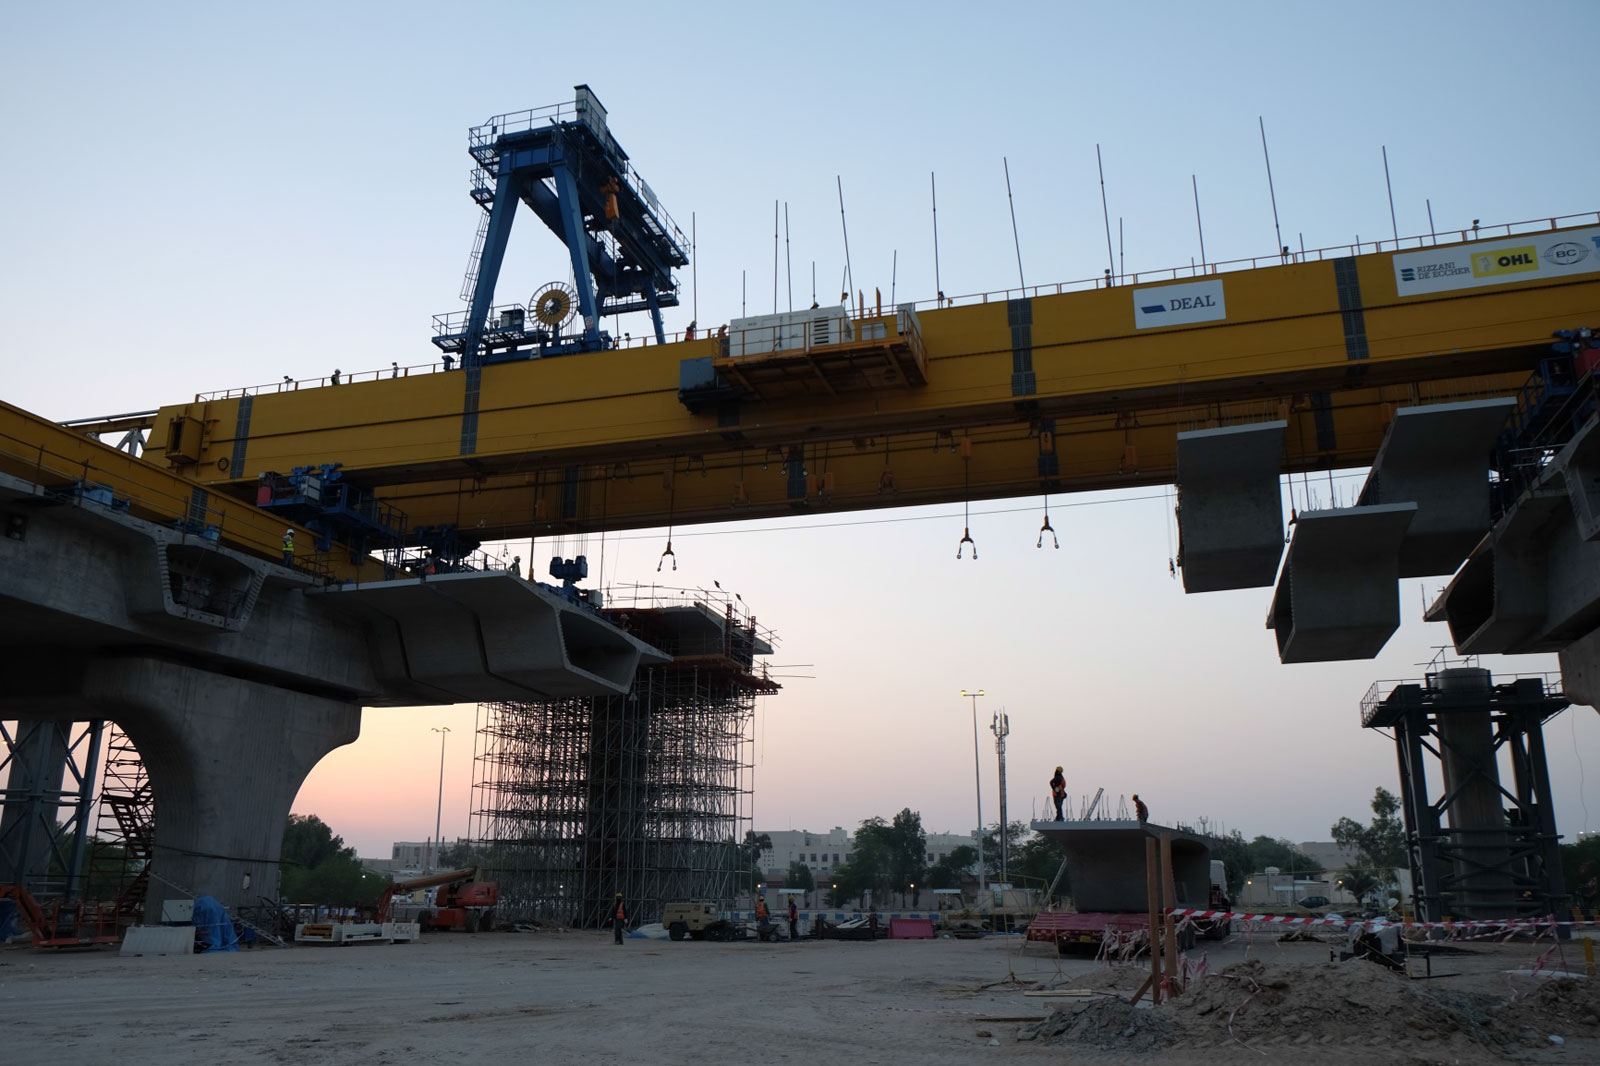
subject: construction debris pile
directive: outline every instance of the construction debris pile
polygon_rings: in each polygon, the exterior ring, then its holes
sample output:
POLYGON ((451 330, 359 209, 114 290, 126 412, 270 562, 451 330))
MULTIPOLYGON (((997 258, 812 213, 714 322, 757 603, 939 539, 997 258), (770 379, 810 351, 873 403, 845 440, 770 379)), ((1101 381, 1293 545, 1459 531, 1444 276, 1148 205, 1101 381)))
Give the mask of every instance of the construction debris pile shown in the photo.
MULTIPOLYGON (((1167 1047, 1220 1047, 1224 1045, 1381 1048, 1404 1042, 1431 1044, 1458 1057, 1548 1046, 1572 1037, 1600 1038, 1600 989, 1594 981, 1568 977, 1512 978, 1499 970, 1446 981, 1420 981, 1360 960, 1311 964, 1274 964, 1252 959, 1190 981, 1186 991, 1157 1009, 1130 1007, 1125 994, 1074 1000, 1060 1005, 1048 1018, 1020 1027, 1017 1040, 1130 1051, 1153 1051, 1167 1047)), ((1131 992, 1143 972, 1134 968, 1115 968, 1066 980, 1069 985, 1131 992)))

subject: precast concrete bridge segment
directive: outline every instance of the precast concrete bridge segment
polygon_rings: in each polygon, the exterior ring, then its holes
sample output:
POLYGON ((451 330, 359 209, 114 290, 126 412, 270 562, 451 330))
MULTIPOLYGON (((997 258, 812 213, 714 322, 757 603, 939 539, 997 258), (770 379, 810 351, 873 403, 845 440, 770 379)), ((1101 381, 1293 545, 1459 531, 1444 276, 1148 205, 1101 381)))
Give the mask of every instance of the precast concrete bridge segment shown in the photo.
MULTIPOLYGON (((664 656, 591 612, 506 572, 461 573, 335 587, 297 571, 131 514, 124 508, 0 473, 0 640, 8 651, 0 718, 20 721, 113 720, 125 730, 146 762, 156 803, 154 864, 145 913, 159 914, 162 900, 183 895, 170 884, 213 896, 230 906, 275 894, 283 824, 306 773, 329 751, 358 738, 362 707, 624 694, 641 662, 662 662, 664 656)), ((19 879, 32 856, 0 854, 0 883, 19 879)))

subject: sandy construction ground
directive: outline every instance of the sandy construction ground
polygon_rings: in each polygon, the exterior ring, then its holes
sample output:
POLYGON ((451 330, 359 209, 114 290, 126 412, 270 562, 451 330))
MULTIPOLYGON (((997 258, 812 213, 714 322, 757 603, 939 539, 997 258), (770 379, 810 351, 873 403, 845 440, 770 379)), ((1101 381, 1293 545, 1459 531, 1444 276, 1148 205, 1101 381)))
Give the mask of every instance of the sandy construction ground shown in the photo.
MULTIPOLYGON (((46 954, 19 947, 0 951, 0 1062, 8 1066, 217 1066, 221 1064, 693 1064, 783 1062, 871 1064, 1140 1063, 1389 1064, 1527 1062, 1600 1063, 1600 982, 1507 974, 1536 960, 1544 950, 1527 945, 1471 946, 1469 955, 1433 960, 1437 981, 1407 981, 1365 961, 1329 964, 1326 944, 1280 944, 1268 933, 1203 947, 1211 974, 1161 1011, 1127 1009, 1126 994, 1146 971, 1066 958, 1016 939, 718 944, 630 939, 620 948, 599 932, 551 932, 530 934, 432 935, 413 945, 309 946, 218 955, 120 958, 113 954, 46 954), (1049 988, 1091 988, 1093 995, 1053 999, 1023 994, 1049 988)), ((1582 952, 1568 949, 1565 960, 1581 971, 1582 952)))

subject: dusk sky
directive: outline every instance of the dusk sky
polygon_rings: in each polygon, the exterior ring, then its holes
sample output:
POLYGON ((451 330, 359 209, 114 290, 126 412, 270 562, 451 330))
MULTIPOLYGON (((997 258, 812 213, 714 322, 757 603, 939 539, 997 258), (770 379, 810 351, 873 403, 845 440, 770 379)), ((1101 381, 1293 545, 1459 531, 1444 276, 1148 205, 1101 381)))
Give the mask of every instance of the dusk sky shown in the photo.
MULTIPOLYGON (((836 180, 843 186, 855 287, 904 302, 936 292, 928 176, 938 175, 939 280, 952 296, 1018 284, 1004 166, 1009 167, 1023 271, 1030 285, 1100 276, 1108 259, 1095 148, 1102 150, 1111 229, 1131 274, 1199 259, 1191 174, 1197 183, 1209 260, 1272 254, 1277 245, 1257 119, 1266 127, 1283 243, 1314 248, 1393 237, 1381 151, 1386 145, 1400 235, 1439 231, 1600 210, 1590 148, 1600 103, 1577 48, 1600 32, 1600 6, 1590 2, 1281 3, 748 5, 302 4, 12 5, 0 81, 0 318, 6 325, 5 400, 57 420, 182 403, 200 391, 432 361, 430 316, 454 310, 479 210, 468 198, 466 129, 496 114, 565 102, 586 82, 609 110, 610 129, 698 250, 667 329, 731 320, 773 309, 773 200, 787 204, 794 305, 836 300, 845 263, 836 180)), ((968 832, 974 822, 972 708, 959 691, 981 686, 983 816, 998 814, 991 712, 1010 713, 1010 815, 1044 810, 1052 767, 1063 763, 1071 794, 1144 795, 1156 821, 1194 821, 1298 840, 1326 839, 1339 816, 1365 818, 1374 787, 1397 788, 1392 741, 1359 727, 1358 702, 1374 680, 1417 678, 1448 635, 1419 617, 1444 577, 1402 584, 1403 626, 1375 662, 1280 666, 1265 620, 1271 589, 1186 596, 1167 568, 1175 548, 1170 493, 1150 488, 1051 499, 1061 549, 1036 549, 1040 498, 982 503, 971 517, 980 560, 956 560, 960 505, 674 530, 678 586, 735 590, 780 637, 785 690, 757 710, 756 829, 848 827, 911 806, 930 831, 968 832)), ((447 726, 443 835, 468 833, 474 707, 367 711, 360 741, 325 758, 303 787, 294 810, 319 815, 367 856, 433 833, 441 726, 447 726)), ((1561 832, 1599 829, 1600 715, 1576 707, 1546 727, 1561 832)), ((525 559, 585 551, 608 583, 655 582, 664 530, 512 548, 525 559)), ((570 273, 564 247, 525 211, 512 235, 498 299, 517 300, 570 273)), ((1553 655, 1483 661, 1498 673, 1555 671, 1553 655)), ((1362 471, 1336 476, 1331 493, 1352 503, 1362 471)), ((789 307, 790 280, 779 263, 778 307, 789 307)), ((1331 499, 1326 476, 1310 485, 1321 506, 1331 499)), ((642 315, 615 328, 646 332, 642 315)))

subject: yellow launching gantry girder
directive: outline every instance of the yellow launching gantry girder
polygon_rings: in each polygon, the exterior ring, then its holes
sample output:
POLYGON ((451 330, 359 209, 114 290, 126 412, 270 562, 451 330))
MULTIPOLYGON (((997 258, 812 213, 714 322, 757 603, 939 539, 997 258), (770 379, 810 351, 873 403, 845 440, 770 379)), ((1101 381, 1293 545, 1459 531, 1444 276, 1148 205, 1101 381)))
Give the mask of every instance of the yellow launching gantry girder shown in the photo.
POLYGON ((1072 291, 1029 290, 947 306, 883 312, 857 304, 848 337, 753 354, 739 332, 441 372, 375 377, 327 387, 270 386, 161 408, 146 455, 203 485, 252 500, 260 474, 332 462, 420 526, 449 524, 487 540, 1172 483, 1179 431, 1287 418, 1284 469, 1293 472, 1368 465, 1397 407, 1516 393, 1550 348, 1552 331, 1596 324, 1600 308, 1600 229, 1590 228, 1546 226, 1531 234, 1175 276, 1072 291), (1517 265, 1531 254, 1538 270, 1517 265))

